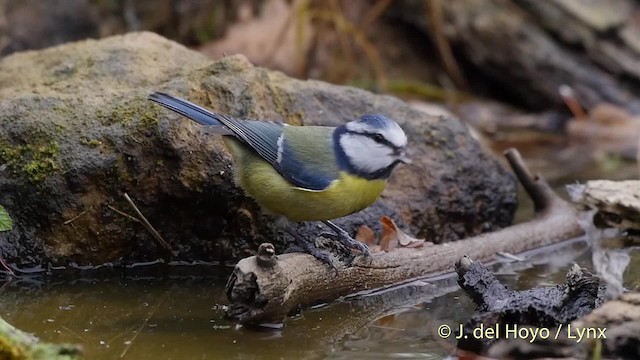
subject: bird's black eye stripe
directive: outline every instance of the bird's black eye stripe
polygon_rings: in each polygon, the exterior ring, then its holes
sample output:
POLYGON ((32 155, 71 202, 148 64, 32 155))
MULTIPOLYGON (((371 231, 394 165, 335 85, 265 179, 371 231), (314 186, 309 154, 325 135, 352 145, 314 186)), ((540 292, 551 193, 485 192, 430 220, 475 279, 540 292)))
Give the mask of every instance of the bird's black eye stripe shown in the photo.
POLYGON ((382 134, 378 133, 356 132, 352 131, 348 131, 348 133, 356 134, 368 137, 379 143, 389 147, 393 149, 398 149, 401 148, 397 146, 386 139, 382 134))

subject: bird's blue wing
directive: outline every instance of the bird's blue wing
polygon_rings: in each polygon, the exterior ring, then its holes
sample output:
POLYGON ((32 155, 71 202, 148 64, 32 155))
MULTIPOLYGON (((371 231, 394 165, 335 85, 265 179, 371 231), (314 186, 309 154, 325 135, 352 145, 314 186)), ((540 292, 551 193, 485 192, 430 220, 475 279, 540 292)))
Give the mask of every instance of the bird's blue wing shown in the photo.
POLYGON ((333 128, 320 126, 284 126, 283 138, 278 140, 278 150, 276 162, 273 166, 294 185, 305 190, 318 191, 325 190, 331 183, 339 177, 339 172, 333 146, 333 128))
POLYGON ((276 165, 278 157, 278 140, 283 133, 284 124, 282 123, 269 121, 241 120, 227 117, 221 122, 233 132, 235 136, 242 140, 260 155, 264 159, 272 165, 276 165))
POLYGON ((271 164, 277 172, 294 186, 302 189, 314 191, 321 191, 327 188, 338 175, 332 144, 330 140, 331 129, 322 127, 290 126, 277 122, 230 119, 225 119, 224 123, 237 137, 241 139, 253 149, 265 160, 271 164))
POLYGON ((235 136, 245 143, 266 161, 272 165, 276 171, 294 186, 304 189, 315 191, 324 190, 337 177, 337 173, 332 166, 327 166, 331 159, 325 159, 326 156, 317 156, 333 151, 331 144, 324 144, 318 148, 314 148, 312 142, 305 140, 316 140, 320 134, 312 132, 310 127, 289 127, 291 128, 299 128, 293 131, 291 141, 287 141, 284 135, 285 124, 271 121, 242 120, 212 112, 188 101, 163 93, 158 92, 149 96, 149 99, 200 124, 217 128, 223 127, 231 131, 225 132, 218 131, 216 132, 235 136), (296 140, 296 134, 308 133, 302 142, 296 140))
POLYGON ((224 115, 212 112, 189 101, 159 92, 149 95, 149 99, 202 125, 208 126, 219 127, 223 126, 230 130, 229 134, 235 136, 247 144, 269 163, 274 164, 277 159, 277 140, 283 132, 283 124, 275 122, 240 120, 224 115))

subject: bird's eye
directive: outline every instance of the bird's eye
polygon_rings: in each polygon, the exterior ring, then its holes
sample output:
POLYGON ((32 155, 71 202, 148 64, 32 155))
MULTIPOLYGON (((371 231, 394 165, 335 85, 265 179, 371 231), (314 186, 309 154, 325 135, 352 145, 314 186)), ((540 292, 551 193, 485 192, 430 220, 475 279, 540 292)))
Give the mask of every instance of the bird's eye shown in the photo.
POLYGON ((383 135, 381 134, 375 134, 373 137, 373 139, 377 142, 383 142, 385 139, 383 135))

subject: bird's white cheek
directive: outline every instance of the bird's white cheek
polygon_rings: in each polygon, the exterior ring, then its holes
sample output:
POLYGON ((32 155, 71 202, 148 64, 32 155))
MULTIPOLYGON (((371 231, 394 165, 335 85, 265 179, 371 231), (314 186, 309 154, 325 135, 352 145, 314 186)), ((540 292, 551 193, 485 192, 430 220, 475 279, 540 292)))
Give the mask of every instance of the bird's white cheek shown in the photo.
POLYGON ((391 149, 368 138, 346 135, 341 140, 341 145, 353 165, 360 170, 372 173, 382 169, 385 169, 395 161, 391 149))

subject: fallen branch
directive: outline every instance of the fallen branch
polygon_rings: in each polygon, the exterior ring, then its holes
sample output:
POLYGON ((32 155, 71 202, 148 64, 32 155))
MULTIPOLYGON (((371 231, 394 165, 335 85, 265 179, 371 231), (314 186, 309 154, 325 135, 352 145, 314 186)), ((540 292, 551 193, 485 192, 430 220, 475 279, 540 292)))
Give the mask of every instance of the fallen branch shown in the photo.
POLYGON ((453 264, 465 254, 484 263, 494 261, 496 252, 519 253, 582 235, 583 231, 578 223, 575 209, 559 197, 540 176, 531 176, 516 149, 504 153, 516 175, 534 202, 536 216, 533 220, 498 231, 454 242, 414 249, 401 248, 388 253, 377 253, 370 258, 356 257, 350 267, 338 264, 336 272, 310 255, 302 253, 284 254, 270 260, 270 254, 261 252, 256 257, 241 259, 227 283, 227 295, 231 303, 227 315, 240 323, 255 323, 281 321, 290 313, 301 307, 329 301, 361 291, 380 288, 416 279, 435 276, 453 271, 453 264))

